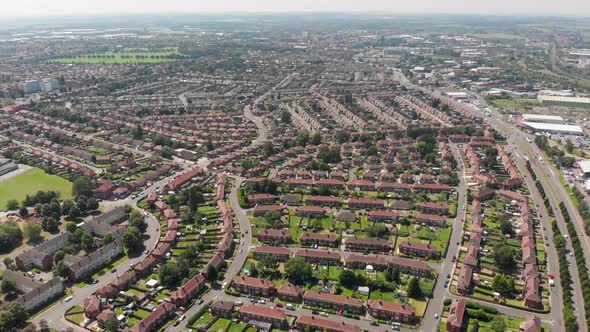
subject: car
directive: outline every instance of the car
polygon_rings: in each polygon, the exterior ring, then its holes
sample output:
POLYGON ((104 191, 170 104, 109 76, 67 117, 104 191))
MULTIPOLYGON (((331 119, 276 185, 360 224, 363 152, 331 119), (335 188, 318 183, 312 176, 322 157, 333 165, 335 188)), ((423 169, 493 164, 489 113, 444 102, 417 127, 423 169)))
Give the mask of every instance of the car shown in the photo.
POLYGON ((180 324, 180 320, 176 320, 173 324, 173 326, 178 326, 180 324))
POLYGON ((379 326, 379 325, 378 321, 374 321, 374 320, 369 323, 373 326, 379 326))
POLYGON ((181 321, 185 319, 186 317, 184 314, 180 316, 179 320, 181 321))
POLYGON ((65 298, 64 301, 64 302, 68 302, 72 300, 74 298, 71 296, 69 296, 65 298))
POLYGON ((243 249, 239 249, 239 254, 242 254, 243 253, 243 249))
POLYGON ((437 315, 436 313, 434 316, 435 319, 438 319, 439 317, 438 313, 437 315))
POLYGON ((319 315, 319 311, 315 310, 313 310, 312 313, 312 315, 319 315))
POLYGON ((277 306, 275 307, 281 308, 285 306, 283 304, 279 302, 279 303, 274 304, 277 306))
POLYGON ((96 284, 100 281, 98 279, 94 279, 96 280, 92 280, 94 281, 91 283, 96 284))
POLYGON ((113 273, 117 272, 117 269, 115 268, 113 269, 109 272, 113 273))
POLYGON ((251 303, 256 303, 257 300, 253 298, 250 298, 251 303))
POLYGON ((553 274, 549 274, 549 278, 552 279, 556 278, 555 277, 555 275, 553 274))
POLYGON ((456 262, 456 258, 454 256, 452 259, 452 263, 455 263, 456 262))
POLYGON ((264 299, 260 299, 258 302, 258 304, 266 304, 266 301, 264 299))
POLYGON ((177 308, 179 309, 178 310, 182 312, 183 312, 187 309, 182 306, 181 306, 177 308))
POLYGON ((447 279, 450 279, 451 277, 451 275, 449 274, 447 274, 447 279))
POLYGON ((236 307, 237 306, 239 306, 243 305, 243 302, 239 300, 235 302, 236 307))
POLYGON ((325 312, 321 312, 320 315, 326 317, 330 316, 329 315, 329 314, 325 312))
POLYGON ((343 314, 343 309, 339 309, 338 314, 338 315, 342 316, 343 314))

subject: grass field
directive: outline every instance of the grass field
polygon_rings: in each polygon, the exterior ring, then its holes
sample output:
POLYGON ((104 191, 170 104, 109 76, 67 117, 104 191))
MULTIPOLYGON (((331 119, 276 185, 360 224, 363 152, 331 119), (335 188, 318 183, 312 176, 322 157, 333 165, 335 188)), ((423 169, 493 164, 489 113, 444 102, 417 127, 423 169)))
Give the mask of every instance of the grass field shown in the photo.
POLYGON ((85 54, 72 57, 54 59, 50 61, 57 63, 75 64, 127 64, 150 63, 159 63, 175 61, 177 59, 168 57, 174 55, 178 56, 183 55, 175 50, 166 50, 168 51, 146 52, 137 52, 133 51, 119 52, 105 52, 101 53, 85 54))
POLYGON ((33 169, 0 183, 0 210, 5 209, 8 201, 15 199, 20 203, 27 195, 32 195, 41 190, 44 191, 52 190, 60 193, 62 199, 72 199, 72 183, 58 176, 46 174, 44 171, 38 168, 33 168, 33 169))

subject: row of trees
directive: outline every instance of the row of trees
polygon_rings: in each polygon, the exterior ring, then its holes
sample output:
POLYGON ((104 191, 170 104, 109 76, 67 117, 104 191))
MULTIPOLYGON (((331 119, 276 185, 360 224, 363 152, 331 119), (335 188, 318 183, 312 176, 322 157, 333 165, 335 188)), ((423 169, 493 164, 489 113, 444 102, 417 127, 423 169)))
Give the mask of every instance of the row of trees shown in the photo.
POLYGON ((562 289, 563 310, 562 314, 565 326, 567 331, 575 331, 579 330, 579 327, 573 305, 573 299, 572 288, 571 286, 573 282, 567 257, 566 241, 561 232, 554 217, 552 207, 543 187, 540 181, 537 180, 536 174, 533 170, 530 161, 526 161, 526 165, 527 169, 535 182, 536 187, 543 200, 544 205, 548 212, 548 216, 553 218, 552 222, 553 242, 557 252, 559 268, 559 272, 562 289))

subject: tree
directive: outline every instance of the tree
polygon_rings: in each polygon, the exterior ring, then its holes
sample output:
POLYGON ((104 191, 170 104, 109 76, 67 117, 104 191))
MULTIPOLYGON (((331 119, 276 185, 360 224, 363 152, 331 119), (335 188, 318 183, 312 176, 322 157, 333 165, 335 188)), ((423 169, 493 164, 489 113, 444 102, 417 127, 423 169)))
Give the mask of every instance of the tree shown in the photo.
POLYGON ((513 249, 506 245, 501 243, 494 246, 494 251, 493 256, 496 263, 498 267, 504 271, 508 271, 512 270, 515 266, 514 265, 514 253, 513 249))
POLYGON ((6 251, 10 250, 19 245, 20 245, 23 239, 23 233, 18 225, 14 220, 10 220, 0 224, 0 250, 6 251))
POLYGON ((10 257, 8 256, 4 258, 3 261, 4 264, 7 269, 12 269, 14 262, 14 260, 10 257))
POLYGON ((14 320, 14 324, 15 326, 19 326, 26 322, 29 316, 27 311, 24 305, 17 303, 13 303, 8 306, 8 310, 12 315, 14 320))
POLYGON ((93 211, 98 209, 99 205, 98 201, 94 198, 92 197, 87 200, 87 211, 93 211))
POLYGON ((492 289, 497 292, 501 294, 502 296, 507 297, 514 293, 515 289, 514 280, 511 278, 504 276, 506 275, 500 274, 498 272, 494 278, 492 284, 492 289))
POLYGON ((76 223, 72 222, 67 222, 66 221, 65 226, 66 231, 73 233, 76 231, 77 227, 76 223))
POLYGON ((0 284, 0 292, 7 294, 15 292, 17 289, 16 285, 14 281, 10 280, 3 279, 1 283, 0 284))
POLYGON ((502 234, 513 234, 514 232, 512 223, 508 220, 504 220, 506 221, 502 221, 500 227, 502 234))
POLYGON ((76 206, 72 206, 68 213, 69 215, 72 219, 77 219, 81 214, 80 208, 79 208, 76 206))
POLYGON ((23 217, 26 217, 28 214, 28 209, 24 206, 19 209, 19 215, 23 217))
POLYGON ((114 241, 114 239, 112 235, 110 234, 106 234, 102 239, 103 246, 104 245, 108 244, 114 241))
POLYGON ((385 279, 390 282, 398 283, 399 284, 401 280, 400 274, 400 270, 398 266, 392 267, 393 266, 389 266, 385 272, 385 279))
POLYGON ((180 281, 180 277, 179 269, 176 263, 170 262, 165 264, 160 268, 159 273, 159 279, 163 286, 171 288, 175 286, 180 281))
POLYGON ((14 210, 18 209, 19 205, 18 201, 14 199, 10 199, 12 200, 8 200, 6 204, 6 209, 9 210, 14 210))
POLYGON ((409 297, 413 298, 417 298, 421 296, 422 296, 422 291, 420 287, 419 280, 419 279, 415 277, 411 277, 409 281, 407 287, 406 291, 407 291, 409 297))
POLYGON ((207 270, 207 280, 212 283, 213 283, 217 280, 219 273, 219 271, 213 266, 209 266, 207 270))
POLYGON ((59 229, 60 221, 53 217, 48 217, 50 218, 44 218, 42 224, 43 231, 44 230, 48 232, 53 233, 54 233, 58 231, 59 229))
POLYGON ((64 215, 68 215, 71 209, 71 208, 75 206, 74 202, 70 200, 67 200, 63 202, 61 208, 61 214, 64 215))
POLYGON ((291 123, 292 119, 291 113, 289 111, 285 110, 283 110, 281 114, 281 122, 287 124, 291 123))
POLYGON ((211 139, 208 139, 206 143, 206 145, 207 151, 211 151, 215 149, 215 147, 211 139))
POLYGON ((143 130, 140 124, 137 124, 135 128, 132 130, 132 134, 135 139, 141 139, 143 136, 143 130))
POLYGON ((84 176, 80 176, 74 180, 73 187, 73 191, 74 195, 78 196, 83 195, 88 196, 92 196, 93 192, 95 189, 95 185, 93 181, 88 177, 84 176))
POLYGON ((113 332, 119 331, 118 330, 118 328, 119 324, 117 320, 118 319, 112 318, 106 321, 104 325, 106 331, 113 332))
POLYGON ((145 221, 145 217, 138 211, 133 209, 129 216, 129 226, 135 227, 140 230, 141 233, 145 232, 147 228, 147 225, 145 221))
POLYGON ((42 233, 42 229, 41 225, 34 223, 27 223, 24 227, 24 234, 28 237, 30 241, 34 243, 38 242, 42 239, 41 234, 42 233))
POLYGON ((377 223, 367 228, 367 234, 371 237, 386 237, 389 233, 389 231, 386 225, 382 223, 377 223))
POLYGON ((357 278, 353 271, 351 270, 343 270, 339 277, 339 284, 343 286, 350 289, 354 289, 356 287, 357 283, 357 278))
POLYGON ((494 332, 504 332, 506 329, 506 325, 503 318, 501 316, 497 316, 493 319, 492 324, 492 328, 494 332))
POLYGON ((127 248, 129 252, 136 252, 141 249, 143 245, 143 241, 142 234, 138 228, 131 226, 127 230, 123 235, 123 245, 127 248))
POLYGON ((69 269, 62 260, 55 264, 54 269, 53 269, 55 274, 63 278, 66 278, 69 274, 69 269))
POLYGON ((317 145, 321 144, 322 138, 321 134, 318 132, 315 132, 311 138, 310 143, 317 146, 317 145))
POLYGON ((302 284, 306 281, 311 280, 313 275, 311 265, 305 261, 303 257, 294 257, 285 262, 284 266, 285 272, 288 278, 292 283, 297 284, 302 284))

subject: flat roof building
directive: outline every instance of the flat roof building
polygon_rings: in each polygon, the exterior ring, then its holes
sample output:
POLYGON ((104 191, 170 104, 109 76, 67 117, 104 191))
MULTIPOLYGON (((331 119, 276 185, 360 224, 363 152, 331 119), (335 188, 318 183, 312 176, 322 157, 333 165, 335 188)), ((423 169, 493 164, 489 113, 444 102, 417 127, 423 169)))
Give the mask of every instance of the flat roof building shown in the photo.
POLYGON ((523 121, 530 122, 552 123, 557 124, 563 124, 565 120, 560 116, 547 115, 531 114, 522 114, 523 121))
POLYGON ((542 105, 547 106, 554 106, 573 107, 586 108, 590 108, 590 98, 578 97, 560 96, 540 95, 536 98, 542 105))
POLYGON ((570 125, 549 123, 533 122, 522 122, 522 126, 523 125, 532 129, 536 131, 553 133, 571 135, 585 135, 581 127, 576 125, 570 125))

